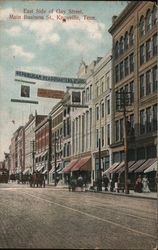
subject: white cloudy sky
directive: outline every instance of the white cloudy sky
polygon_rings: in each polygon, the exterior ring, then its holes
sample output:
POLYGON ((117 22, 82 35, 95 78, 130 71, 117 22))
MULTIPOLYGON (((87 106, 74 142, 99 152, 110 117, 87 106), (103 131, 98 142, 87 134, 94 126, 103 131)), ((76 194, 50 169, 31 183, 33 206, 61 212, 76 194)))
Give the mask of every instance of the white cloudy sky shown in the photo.
POLYGON ((35 108, 39 114, 48 114, 52 107, 58 100, 45 99, 37 97, 37 87, 57 89, 65 89, 65 84, 47 83, 42 83, 31 87, 31 99, 40 101, 38 105, 28 104, 21 104, 10 102, 11 98, 15 98, 20 99, 20 83, 14 81, 16 70, 25 70, 31 72, 57 76, 75 77, 82 59, 88 64, 98 56, 102 56, 112 47, 112 40, 108 30, 112 23, 112 15, 118 15, 128 3, 123 1, 47 1, 31 1, 1 0, 0 5, 0 94, 0 162, 4 157, 4 152, 8 152, 9 146, 13 132, 21 125, 25 125, 28 119, 29 114, 34 113, 35 108), (22 16, 23 17, 25 8, 32 10, 36 16, 36 9, 43 9, 47 12, 44 15, 45 20, 12 20, 8 18, 10 14, 22 16), (69 16, 68 9, 78 10, 82 10, 83 15, 80 14, 80 21, 68 20, 64 22, 55 19, 57 15, 56 10, 66 11, 65 15, 69 16), (84 20, 82 15, 94 16, 97 20, 84 20), (54 20, 45 19, 53 8, 51 16, 54 20), (11 122, 15 119, 15 125, 11 122))

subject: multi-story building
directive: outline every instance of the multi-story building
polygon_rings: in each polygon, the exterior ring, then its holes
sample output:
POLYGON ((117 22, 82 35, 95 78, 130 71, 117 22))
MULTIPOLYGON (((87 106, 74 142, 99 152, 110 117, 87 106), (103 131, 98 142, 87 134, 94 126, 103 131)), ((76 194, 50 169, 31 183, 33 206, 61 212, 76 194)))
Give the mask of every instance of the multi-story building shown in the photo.
POLYGON ((93 121, 92 125, 93 129, 93 145, 92 149, 93 161, 93 180, 98 179, 99 167, 99 142, 100 144, 101 166, 102 173, 110 166, 111 162, 111 150, 109 146, 111 142, 111 105, 112 101, 111 98, 111 94, 112 80, 111 82, 112 74, 112 60, 111 51, 109 51, 104 57, 97 61, 93 70, 93 75, 92 73, 93 81, 93 109, 92 113, 93 121))
POLYGON ((113 70, 112 87, 112 98, 113 102, 112 111, 112 119, 113 123, 112 130, 112 162, 121 162, 124 158, 124 151, 123 140, 124 136, 123 121, 123 113, 118 111, 122 108, 122 103, 119 103, 118 95, 120 96, 123 91, 129 96, 126 107, 127 111, 126 118, 130 123, 130 128, 134 128, 134 137, 130 140, 128 140, 128 160, 135 160, 152 158, 156 157, 156 150, 157 142, 156 138, 157 122, 157 54, 158 39, 157 36, 157 8, 154 2, 137 1, 129 3, 125 9, 121 13, 118 17, 113 17, 113 23, 109 30, 112 36, 113 49, 112 47, 113 62, 112 66, 113 70))
POLYGON ((32 114, 29 116, 29 120, 26 124, 25 127, 25 169, 23 173, 25 174, 34 171, 33 167, 34 165, 34 159, 33 155, 35 154, 35 127, 47 116, 43 115, 37 115, 37 112, 34 117, 32 114))
POLYGON ((46 175, 48 173, 49 159, 50 147, 49 148, 50 137, 51 119, 50 120, 48 116, 46 118, 35 127, 35 170, 38 170, 36 171, 41 172, 46 175))
POLYGON ((17 173, 22 173, 25 169, 25 133, 23 125, 19 130, 17 138, 17 173))

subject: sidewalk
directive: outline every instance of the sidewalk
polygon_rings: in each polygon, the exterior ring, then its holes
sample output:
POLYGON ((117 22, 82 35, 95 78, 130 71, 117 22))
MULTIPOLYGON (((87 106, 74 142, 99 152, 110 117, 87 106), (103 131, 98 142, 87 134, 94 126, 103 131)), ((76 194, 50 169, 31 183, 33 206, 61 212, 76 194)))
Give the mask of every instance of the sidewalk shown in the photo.
POLYGON ((131 190, 130 189, 129 194, 126 194, 122 192, 116 192, 102 191, 88 190, 89 192, 93 192, 105 194, 115 195, 122 196, 132 197, 137 198, 141 198, 152 199, 157 200, 158 198, 158 194, 157 192, 143 193, 138 193, 133 191, 135 190, 131 190))

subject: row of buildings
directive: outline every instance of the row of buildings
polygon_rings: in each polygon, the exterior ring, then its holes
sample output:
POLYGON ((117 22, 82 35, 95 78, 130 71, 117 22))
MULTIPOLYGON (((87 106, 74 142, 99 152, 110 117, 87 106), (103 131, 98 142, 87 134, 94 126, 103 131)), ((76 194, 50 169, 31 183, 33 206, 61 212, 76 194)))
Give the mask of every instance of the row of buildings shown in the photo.
POLYGON ((112 25, 109 29, 112 39, 112 50, 102 57, 99 57, 87 66, 82 60, 77 74, 78 78, 86 79, 86 83, 80 83, 67 87, 64 97, 54 106, 47 116, 35 114, 36 115, 30 115, 28 123, 18 128, 13 135, 9 149, 10 153, 5 155, 5 163, 9 168, 11 173, 29 173, 35 170, 46 174, 49 182, 53 182, 56 174, 62 181, 70 173, 76 175, 83 174, 92 182, 96 180, 100 161, 102 173, 116 162, 122 162, 124 159, 124 135, 123 116, 121 99, 124 92, 127 98, 126 113, 126 119, 129 125, 129 131, 127 135, 128 149, 128 161, 136 161, 144 159, 156 158, 157 154, 157 81, 158 77, 157 68, 157 49, 158 45, 157 26, 157 5, 152 2, 138 1, 129 3, 119 16, 114 16, 112 20, 112 25))

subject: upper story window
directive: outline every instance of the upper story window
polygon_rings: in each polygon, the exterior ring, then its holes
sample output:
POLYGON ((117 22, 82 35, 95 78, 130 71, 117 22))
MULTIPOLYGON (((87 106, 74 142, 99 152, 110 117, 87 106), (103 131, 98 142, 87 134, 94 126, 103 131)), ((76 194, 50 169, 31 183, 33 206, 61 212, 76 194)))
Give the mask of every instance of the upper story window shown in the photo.
POLYGON ((119 95, 117 90, 115 93, 115 106, 116 104, 115 108, 117 112, 119 108, 119 95))
POLYGON ((158 39, 157 32, 155 35, 154 33, 153 40, 153 56, 157 55, 158 39))
POLYGON ((119 121, 116 121, 115 124, 115 137, 116 143, 119 139, 119 121))
POLYGON ((82 94, 82 105, 85 105, 85 91, 83 91, 82 94))
POLYGON ((157 8, 154 4, 153 11, 153 25, 156 25, 157 23, 157 8))
POLYGON ((96 120, 99 120, 99 107, 97 105, 96 110, 96 120))
POLYGON ((109 116, 110 112, 110 100, 111 99, 107 100, 107 113, 109 116))
POLYGON ((119 54, 119 45, 118 40, 115 45, 115 58, 117 58, 119 54))
POLYGON ((129 75, 128 74, 128 56, 125 60, 124 64, 125 70, 125 76, 129 75))
POLYGON ((119 69, 118 65, 116 65, 115 70, 115 74, 116 84, 119 80, 119 69))
POLYGON ((124 50, 123 37, 121 37, 120 42, 120 54, 123 54, 124 50))
POLYGON ((104 91, 104 82, 102 80, 101 85, 102 94, 104 91))
POLYGON ((155 67, 154 65, 153 72, 153 91, 157 90, 157 86, 158 76, 157 64, 155 67))
POLYGON ((124 48, 125 50, 128 49, 128 32, 125 33, 124 44, 124 48))
POLYGON ((92 98, 92 85, 90 85, 90 101, 92 98))
POLYGON ((130 84, 130 102, 131 104, 134 103, 134 81, 131 81, 130 84))
POLYGON ((96 84, 96 95, 98 98, 99 94, 99 87, 97 82, 96 84))
POLYGON ((123 119, 120 119, 120 140, 124 139, 123 138, 124 133, 123 126, 123 119))
POLYGON ((144 64, 145 60, 144 48, 144 44, 140 46, 140 65, 144 64))
POLYGON ((144 16, 142 16, 140 20, 140 36, 144 36, 145 34, 145 27, 144 20, 144 16))
POLYGON ((151 57, 151 39, 149 39, 146 43, 146 61, 148 61, 151 57))
POLYGON ((151 107, 150 107, 146 109, 146 126, 147 132, 150 132, 151 130, 151 107))
POLYGON ((104 118, 104 103, 102 103, 101 106, 101 110, 102 118, 104 118))
POLYGON ((130 72, 131 74, 134 70, 134 54, 133 52, 130 56, 130 72))
POLYGON ((157 130, 157 104, 153 106, 153 129, 154 131, 157 130))
POLYGON ((150 94, 151 92, 151 70, 150 70, 146 72, 146 95, 150 94))
POLYGON ((140 134, 141 134, 145 133, 145 121, 144 110, 141 110, 140 113, 140 134))
POLYGON ((120 80, 124 79, 123 78, 123 60, 120 64, 120 80))
POLYGON ((146 30, 149 31, 150 31, 151 27, 151 14, 150 10, 147 11, 146 20, 146 30))
POLYGON ((129 45, 132 46, 134 42, 134 32, 133 25, 130 30, 129 37, 129 45))
POLYGON ((144 96, 145 92, 144 94, 144 86, 145 88, 144 84, 145 86, 144 81, 144 75, 141 75, 140 78, 140 98, 144 96))

